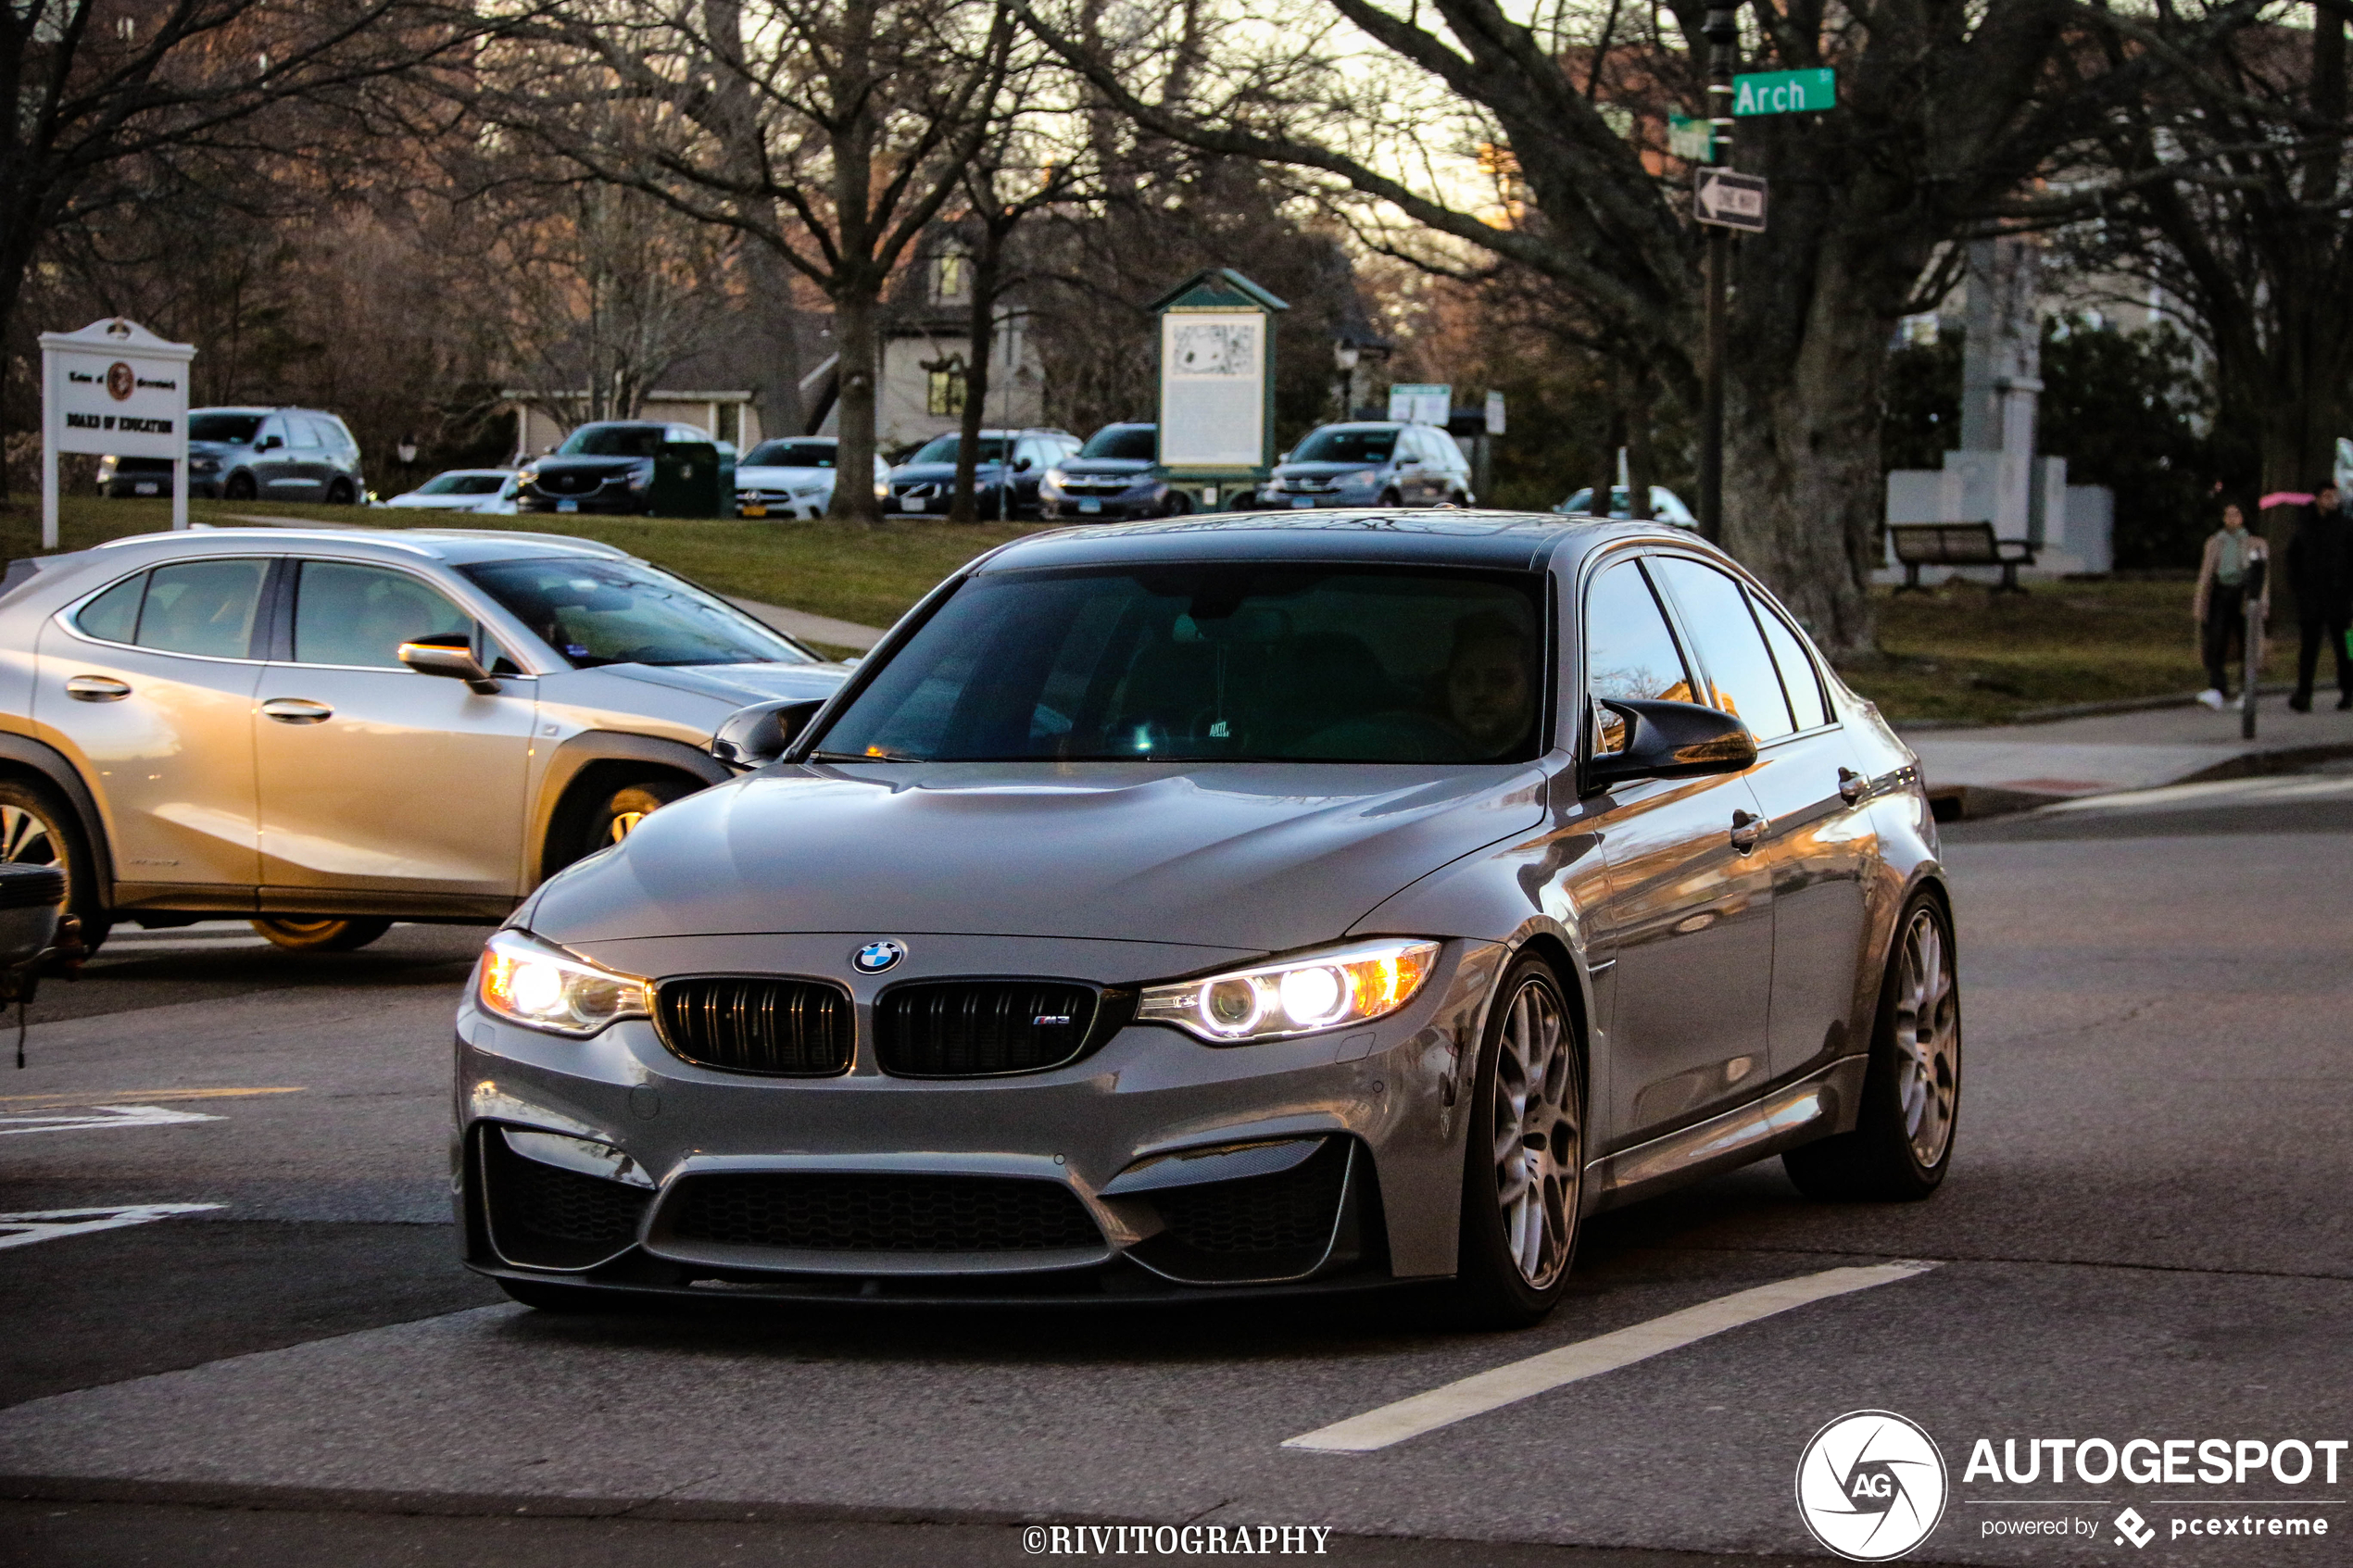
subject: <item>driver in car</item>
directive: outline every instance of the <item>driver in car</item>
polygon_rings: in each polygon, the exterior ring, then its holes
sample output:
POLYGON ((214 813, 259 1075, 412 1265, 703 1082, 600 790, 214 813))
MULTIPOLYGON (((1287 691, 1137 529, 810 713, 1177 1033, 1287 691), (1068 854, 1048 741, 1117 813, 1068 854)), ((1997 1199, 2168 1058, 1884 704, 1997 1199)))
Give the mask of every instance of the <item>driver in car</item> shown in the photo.
POLYGON ((1493 757, 1517 746, 1524 739, 1532 713, 1528 638, 1523 631, 1499 613, 1483 611, 1464 617, 1456 625, 1442 686, 1447 721, 1462 736, 1469 758, 1493 757))

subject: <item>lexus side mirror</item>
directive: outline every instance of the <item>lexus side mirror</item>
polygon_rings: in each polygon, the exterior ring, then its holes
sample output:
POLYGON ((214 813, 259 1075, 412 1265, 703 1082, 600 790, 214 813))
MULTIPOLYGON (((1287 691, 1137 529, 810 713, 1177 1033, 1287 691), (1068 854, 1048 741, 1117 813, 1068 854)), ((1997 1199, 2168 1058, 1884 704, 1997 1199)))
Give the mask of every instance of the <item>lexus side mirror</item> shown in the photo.
POLYGON ((1587 785, 1595 789, 1635 780, 1693 777, 1741 771, 1755 763, 1758 751, 1754 734, 1739 718, 1701 705, 1656 699, 1602 699, 1601 706, 1619 717, 1627 729, 1623 746, 1616 751, 1593 756, 1587 764, 1587 785))
POLYGON ((761 703, 737 709, 720 723, 709 746, 715 759, 738 771, 750 771, 777 761, 824 705, 824 699, 788 699, 761 703))
POLYGON ((497 695, 502 688, 482 665, 467 645, 429 641, 405 642, 400 645, 397 657, 402 663, 416 673, 463 680, 472 691, 484 695, 497 695))

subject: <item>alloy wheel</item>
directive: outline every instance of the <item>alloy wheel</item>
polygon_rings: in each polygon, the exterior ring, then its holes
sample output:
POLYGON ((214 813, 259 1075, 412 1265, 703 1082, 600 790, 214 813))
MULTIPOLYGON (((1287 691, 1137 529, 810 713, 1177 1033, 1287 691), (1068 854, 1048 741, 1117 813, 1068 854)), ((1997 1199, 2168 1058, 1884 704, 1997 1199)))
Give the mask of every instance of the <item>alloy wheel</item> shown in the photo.
POLYGON ((1545 982, 1530 976, 1512 995, 1499 1043, 1493 1101, 1492 1148, 1504 1243, 1526 1286, 1540 1291, 1551 1286, 1567 1266, 1570 1233, 1579 1204, 1582 1157, 1573 1058, 1558 997, 1545 982))
POLYGON ((1919 908, 1904 934, 1894 1012, 1897 1101, 1913 1156, 1922 1169, 1932 1169, 1943 1160, 1951 1136, 1957 1094, 1959 1036, 1957 998, 1949 947, 1933 910, 1919 908))
POLYGON ((63 867, 59 847, 48 823, 23 808, 13 804, 0 804, 0 862, 63 867))

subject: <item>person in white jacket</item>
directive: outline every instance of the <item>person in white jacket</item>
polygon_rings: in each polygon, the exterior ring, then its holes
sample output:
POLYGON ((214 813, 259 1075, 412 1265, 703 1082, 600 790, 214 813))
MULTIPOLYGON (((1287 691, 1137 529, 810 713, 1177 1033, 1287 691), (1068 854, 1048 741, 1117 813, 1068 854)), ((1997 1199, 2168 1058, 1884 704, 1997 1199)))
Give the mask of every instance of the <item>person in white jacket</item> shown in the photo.
MULTIPOLYGON (((2268 605, 2268 575, 2259 599, 2250 605, 2245 596, 2250 565, 2268 558, 2267 542, 2247 529, 2241 507, 2230 503, 2223 508, 2221 528, 2206 541, 2192 611, 2200 627, 2202 651, 2208 685, 2198 696, 2202 704, 2219 710, 2229 702, 2229 650, 2234 633, 2244 651, 2251 626, 2260 625, 2268 605)), ((2254 654, 2259 668, 2262 653, 2259 643, 2254 654)))

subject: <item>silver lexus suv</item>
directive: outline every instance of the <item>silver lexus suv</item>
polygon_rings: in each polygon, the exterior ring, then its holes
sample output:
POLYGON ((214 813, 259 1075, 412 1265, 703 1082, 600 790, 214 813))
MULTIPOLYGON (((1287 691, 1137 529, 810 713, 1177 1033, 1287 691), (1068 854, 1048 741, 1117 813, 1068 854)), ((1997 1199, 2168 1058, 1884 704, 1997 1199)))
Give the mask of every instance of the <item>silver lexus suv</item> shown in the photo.
POLYGON ((253 528, 135 535, 84 551, 14 562, 0 587, 0 859, 60 864, 91 947, 119 920, 162 927, 238 914, 283 947, 342 950, 364 946, 398 920, 495 923, 551 872, 618 837, 663 804, 730 775, 706 750, 719 720, 751 702, 829 696, 847 671, 714 596, 621 551, 585 540, 525 533, 253 528))

